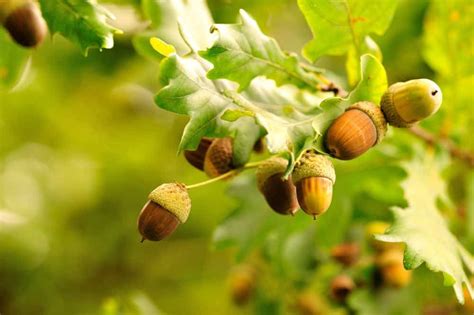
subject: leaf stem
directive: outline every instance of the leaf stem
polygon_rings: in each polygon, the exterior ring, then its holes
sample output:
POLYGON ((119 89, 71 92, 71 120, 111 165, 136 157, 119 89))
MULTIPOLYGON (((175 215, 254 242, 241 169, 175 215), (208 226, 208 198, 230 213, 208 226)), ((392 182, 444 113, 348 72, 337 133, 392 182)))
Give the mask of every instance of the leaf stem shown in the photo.
POLYGON ((265 160, 261 161, 248 163, 243 166, 236 169, 234 169, 223 174, 219 176, 205 181, 190 185, 186 185, 186 189, 191 189, 201 187, 233 176, 245 170, 255 168, 262 164, 265 160))
POLYGON ((181 21, 178 21, 178 30, 180 35, 184 42, 190 49, 192 53, 196 54, 196 50, 192 43, 191 43, 184 30, 181 21))

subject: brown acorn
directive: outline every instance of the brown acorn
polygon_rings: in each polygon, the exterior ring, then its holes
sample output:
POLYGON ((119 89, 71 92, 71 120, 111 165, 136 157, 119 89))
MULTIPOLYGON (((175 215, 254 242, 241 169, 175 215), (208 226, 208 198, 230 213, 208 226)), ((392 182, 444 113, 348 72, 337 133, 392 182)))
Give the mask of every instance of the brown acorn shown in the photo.
POLYGON ((336 246, 331 249, 331 257, 340 263, 347 267, 352 265, 358 260, 360 253, 360 247, 358 244, 354 243, 345 243, 336 246))
POLYGON ((321 308, 321 302, 319 296, 313 292, 307 291, 297 295, 294 307, 297 315, 319 315, 323 314, 321 308))
POLYGON ((299 205, 304 211, 306 213, 315 217, 323 213, 329 208, 332 198, 333 184, 335 183, 336 177, 334 168, 330 160, 324 155, 317 154, 313 151, 309 151, 304 154, 296 164, 292 174, 292 177, 297 189, 297 197, 299 205))
POLYGON ((204 162, 207 151, 213 140, 212 138, 204 137, 200 140, 200 142, 196 150, 192 151, 193 150, 186 150, 184 151, 184 155, 186 159, 191 165, 200 170, 204 170, 204 162))
POLYGON ((257 185, 259 190, 264 196, 268 204, 275 212, 286 215, 289 214, 293 215, 297 211, 299 207, 297 199, 296 188, 293 184, 291 176, 286 180, 283 177, 285 171, 288 163, 285 159, 278 157, 274 157, 267 160, 258 167, 256 171, 257 185))
POLYGON ((386 250, 380 253, 376 256, 375 263, 382 277, 384 284, 388 286, 400 288, 406 286, 410 283, 412 275, 412 271, 404 269, 403 261, 404 251, 395 248, 386 250))
MULTIPOLYGON (((465 302, 463 306, 464 310, 468 312, 470 313, 468 314, 474 314, 474 295, 471 296, 466 286, 464 286, 463 291, 465 302)), ((474 288, 474 278, 472 278, 471 281, 471 286, 473 286, 474 288)))
POLYGON ((387 125, 383 114, 380 107, 370 102, 363 101, 354 104, 350 107, 332 123, 327 132, 325 140, 325 144, 328 151, 333 157, 343 160, 348 160, 356 158, 381 141, 386 133, 387 125))
POLYGON ((142 236, 142 240, 160 241, 171 234, 175 231, 179 224, 186 222, 191 208, 191 202, 186 188, 183 184, 175 183, 169 183, 161 185, 151 192, 149 196, 149 200, 142 209, 138 218, 138 230, 142 236))
POLYGON ((253 147, 253 151, 258 154, 260 154, 264 152, 265 150, 265 143, 263 138, 259 138, 255 143, 253 147))
POLYGON ((338 302, 343 303, 345 302, 347 298, 350 294, 355 288, 356 286, 352 278, 346 275, 339 275, 332 280, 330 286, 331 297, 338 302))
POLYGON ((217 138, 213 140, 206 153, 203 167, 206 174, 210 177, 216 177, 228 172, 235 168, 232 161, 233 153, 233 147, 231 138, 217 138))
POLYGON ((231 273, 229 280, 229 284, 231 297, 233 302, 238 306, 242 306, 248 303, 253 295, 256 285, 256 272, 254 268, 250 266, 240 266, 231 273))
POLYGON ((10 34, 13 39, 19 44, 25 47, 35 47, 43 41, 47 33, 47 26, 36 3, 30 1, 22 2, 24 1, 17 2, 19 5, 9 9, 9 13, 7 13, 3 23, 4 26, 10 34))
POLYGON ((389 124, 394 126, 403 128, 410 127, 414 124, 434 114, 439 108, 442 102, 442 93, 440 87, 433 81, 426 79, 418 79, 405 82, 399 82, 391 85, 382 97, 381 104, 381 108, 389 124))

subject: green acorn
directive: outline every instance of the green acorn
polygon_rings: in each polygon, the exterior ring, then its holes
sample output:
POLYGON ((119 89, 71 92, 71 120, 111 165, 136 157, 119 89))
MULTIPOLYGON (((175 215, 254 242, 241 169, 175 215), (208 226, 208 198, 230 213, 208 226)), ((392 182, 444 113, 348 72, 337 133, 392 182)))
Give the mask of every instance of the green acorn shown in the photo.
POLYGON ((296 189, 292 181, 291 176, 286 180, 282 178, 287 167, 288 161, 279 157, 274 157, 267 160, 258 167, 256 171, 257 185, 259 190, 264 196, 269 206, 278 213, 286 215, 287 214, 293 214, 297 211, 299 207, 296 193, 296 189))
POLYGON ((149 200, 140 212, 138 219, 138 229, 144 240, 159 241, 173 233, 179 224, 185 223, 189 215, 191 207, 191 202, 185 185, 178 183, 167 183, 161 185, 151 192, 149 196, 149 200))
POLYGON ((343 160, 349 160, 359 156, 380 142, 383 138, 387 130, 387 124, 380 107, 370 102, 363 101, 355 103, 351 106, 340 116, 336 119, 328 129, 325 140, 326 147, 330 154, 335 158, 343 160))
POLYGON ((314 217, 323 213, 328 209, 331 203, 333 190, 333 184, 335 183, 336 177, 334 168, 330 160, 324 155, 317 154, 313 151, 307 151, 296 164, 292 174, 292 178, 297 190, 297 197, 300 207, 308 214, 314 217))
POLYGON ((409 127, 418 122, 434 114, 439 108, 442 102, 442 93, 440 87, 433 81, 426 79, 418 79, 405 82, 401 82, 391 85, 382 97, 381 107, 389 124, 398 127, 409 127))

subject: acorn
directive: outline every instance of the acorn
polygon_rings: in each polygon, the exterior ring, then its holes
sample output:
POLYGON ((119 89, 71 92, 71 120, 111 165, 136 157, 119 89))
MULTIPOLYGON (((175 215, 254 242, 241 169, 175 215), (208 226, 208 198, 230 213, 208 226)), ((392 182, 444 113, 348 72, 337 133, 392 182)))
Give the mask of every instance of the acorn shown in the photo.
POLYGON ((334 168, 331 162, 326 156, 317 154, 313 151, 306 151, 296 164, 292 174, 293 181, 296 187, 298 203, 305 213, 312 215, 315 220, 317 215, 324 213, 329 208, 332 199, 333 185, 335 183, 336 177, 334 168))
POLYGON ((264 138, 259 138, 254 144, 253 148, 253 152, 258 153, 256 154, 261 154, 265 152, 265 143, 264 138))
POLYGON ((332 248, 331 251, 331 257, 343 265, 347 267, 351 266, 352 265, 358 260, 360 253, 360 247, 358 244, 354 243, 343 243, 332 248))
POLYGON ((370 102, 361 101, 356 103, 351 106, 340 116, 336 119, 328 129, 325 140, 325 145, 330 155, 337 159, 348 160, 356 158, 380 142, 383 138, 387 130, 387 124, 380 107, 370 102))
POLYGON ((47 26, 36 3, 29 1, 9 1, 10 5, 5 9, 3 21, 3 25, 17 43, 25 47, 35 47, 43 41, 47 33, 47 26))
POLYGON ((403 260, 404 254, 403 250, 397 249, 389 249, 380 253, 376 256, 375 263, 382 277, 384 284, 388 286, 400 288, 407 286, 410 283, 412 275, 412 271, 404 269, 403 260))
POLYGON ((237 306, 242 306, 248 303, 253 295, 255 290, 256 284, 256 278, 257 278, 255 269, 253 267, 244 265, 246 266, 240 266, 237 268, 230 274, 229 281, 230 292, 232 300, 237 306))
POLYGON ((346 275, 339 275, 332 280, 330 285, 330 289, 331 297, 338 302, 343 303, 347 300, 347 298, 350 294, 355 288, 356 286, 352 278, 346 275))
MULTIPOLYGON (((463 291, 465 302, 463 306, 464 310, 468 312, 470 313, 468 314, 474 314, 474 296, 471 296, 467 288, 467 287, 464 286, 463 291)), ((474 278, 472 278, 471 280, 471 284, 474 288, 474 278)))
POLYGON ((210 177, 216 177, 228 172, 235 168, 232 161, 233 151, 232 139, 227 137, 228 138, 217 138, 213 140, 206 153, 203 167, 206 174, 210 177))
POLYGON ((269 206, 276 212, 285 215, 289 214, 293 215, 299 208, 297 197, 296 188, 294 185, 290 176, 287 180, 283 179, 283 176, 288 164, 288 161, 279 157, 274 157, 267 160, 258 167, 256 171, 257 185, 259 190, 263 195, 269 206))
POLYGON ((184 184, 176 183, 167 183, 159 186, 150 193, 149 200, 145 205, 141 211, 138 218, 138 230, 142 236, 142 240, 158 241, 163 239, 171 234, 175 231, 179 224, 185 223, 189 215, 191 207, 191 200, 184 184))
POLYGON ((213 139, 207 137, 203 137, 200 141, 200 142, 196 150, 186 150, 184 151, 184 155, 186 159, 191 165, 200 170, 204 170, 204 162, 206 154, 208 150, 208 149, 212 143, 213 139))
POLYGON ((318 315, 323 314, 321 307, 321 302, 319 297, 317 294, 310 291, 299 293, 296 297, 294 305, 295 313, 299 315, 318 315))
POLYGON ((381 108, 385 116, 388 123, 393 126, 403 128, 410 127, 414 124, 434 114, 439 108, 442 102, 442 93, 440 87, 433 81, 426 79, 417 79, 405 82, 401 82, 391 85, 382 97, 381 104, 381 108))

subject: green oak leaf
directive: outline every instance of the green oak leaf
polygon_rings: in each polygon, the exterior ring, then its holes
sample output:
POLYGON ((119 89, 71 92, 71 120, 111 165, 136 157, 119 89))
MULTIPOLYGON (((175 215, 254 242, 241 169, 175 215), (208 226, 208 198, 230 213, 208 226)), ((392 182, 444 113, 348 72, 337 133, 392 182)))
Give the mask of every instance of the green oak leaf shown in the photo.
POLYGON ((252 117, 244 117, 232 122, 226 121, 220 118, 227 110, 239 109, 239 105, 220 91, 228 87, 225 82, 211 81, 206 76, 206 61, 197 56, 192 56, 184 58, 172 53, 170 57, 164 59, 160 65, 160 78, 165 82, 166 86, 160 90, 155 99, 156 104, 162 108, 176 113, 190 115, 190 120, 184 130, 179 150, 192 150, 196 148, 201 138, 205 136, 210 137, 223 137, 230 136, 234 138, 234 163, 238 165, 243 164, 248 160, 255 142, 260 136, 260 128, 252 117))
POLYGON ((247 100, 241 95, 234 91, 228 90, 224 92, 227 97, 231 98, 234 102, 244 108, 248 111, 253 112, 256 122, 266 130, 266 144, 269 151, 274 154, 285 153, 289 154, 293 159, 301 154, 305 149, 309 148, 315 133, 311 125, 312 117, 295 112, 296 115, 291 115, 292 117, 281 116, 263 108, 255 105, 247 100))
POLYGON ((150 47, 149 39, 156 36, 165 42, 174 46, 180 55, 187 53, 190 49, 189 44, 195 50, 206 49, 211 42, 209 30, 212 24, 214 23, 205 0, 195 0, 191 1, 181 0, 166 1, 158 0, 141 0, 141 7, 146 18, 151 21, 150 28, 134 36, 133 41, 134 46, 141 56, 160 61, 163 57, 150 47), (186 34, 187 43, 181 35, 186 34))
POLYGON ((208 74, 208 78, 213 79, 225 78, 239 83, 239 91, 246 89, 252 80, 258 76, 263 76, 276 81, 277 85, 281 85, 286 83, 290 83, 300 87, 306 87, 314 90, 320 82, 314 72, 307 72, 300 65, 297 57, 293 54, 288 54, 282 51, 277 42, 273 39, 263 34, 258 25, 244 10, 240 10, 241 24, 217 24, 212 27, 211 31, 217 34, 217 39, 211 47, 204 51, 200 52, 200 55, 212 63, 214 67, 208 74))
POLYGON ((422 53, 425 61, 436 72, 436 80, 443 92, 444 105, 441 109, 437 119, 427 123, 434 129, 442 125, 440 119, 456 122, 450 130, 450 136, 457 139, 458 145, 472 151, 474 148, 471 136, 473 130, 465 126, 474 126, 474 115, 465 115, 472 110, 472 101, 474 97, 474 92, 472 88, 472 82, 474 82, 474 63, 472 58, 474 43, 474 38, 471 34, 474 27, 474 22, 470 17, 474 12, 474 2, 467 0, 457 1, 433 1, 428 8, 424 22, 423 45, 422 53))
POLYGON ((282 223, 283 216, 278 216, 268 208, 263 198, 256 189, 256 185, 255 180, 248 176, 240 176, 234 180, 229 190, 229 195, 237 199, 238 205, 235 210, 228 215, 219 225, 214 231, 213 238, 213 246, 217 249, 221 249, 233 246, 238 246, 237 260, 241 260, 247 256, 254 247, 263 245, 269 233, 277 226, 282 223))
POLYGON ((339 1, 329 0, 298 0, 298 4, 310 27, 314 37, 304 48, 303 53, 309 60, 313 61, 326 54, 333 55, 341 55, 345 53, 353 46, 356 50, 358 56, 362 55, 362 45, 366 35, 373 33, 378 35, 382 35, 388 27, 392 18, 398 1, 394 0, 381 0, 377 1, 369 0, 343 0, 339 1))
POLYGON ((471 17, 474 13, 474 3, 470 0, 461 0, 457 1, 435 1, 431 3, 424 22, 423 51, 422 50, 425 61, 440 75, 452 79, 474 74, 474 65, 472 59, 472 48, 474 44, 474 39, 471 35, 473 25, 471 17))
POLYGON ((28 61, 30 56, 30 52, 13 42, 6 31, 0 27, 0 89, 11 89, 19 82, 24 72, 27 68, 28 61))
POLYGON ((351 308, 356 311, 356 314, 365 315, 419 315, 421 311, 421 304, 416 295, 409 288, 401 289, 391 289, 383 288, 375 292, 365 289, 359 289, 349 295, 348 303, 351 308))
POLYGON ((239 165, 247 161, 256 140, 264 133, 267 147, 272 154, 285 154, 291 162, 291 167, 298 156, 306 149, 311 147, 315 132, 312 126, 312 116, 299 112, 295 107, 285 113, 285 108, 292 108, 270 103, 268 96, 271 91, 279 91, 271 99, 292 100, 288 105, 298 103, 300 107, 314 111, 314 107, 308 105, 309 100, 320 100, 317 96, 310 94, 293 93, 285 89, 278 88, 274 85, 265 84, 262 80, 257 80, 248 94, 238 94, 230 82, 222 80, 211 80, 206 77, 207 61, 196 55, 184 58, 174 54, 161 63, 160 76, 166 85, 158 94, 155 100, 160 107, 177 113, 190 115, 190 121, 184 131, 179 150, 188 149, 195 149, 200 140, 203 136, 214 137, 222 137, 229 136, 234 137, 234 160, 239 165), (297 95, 302 98, 298 100, 291 98, 297 95), (252 98, 259 100, 255 103, 248 100, 252 98))
POLYGON ((316 148, 321 152, 325 152, 325 151, 322 141, 324 133, 334 120, 338 117, 351 105, 359 101, 369 101, 378 104, 383 94, 387 88, 387 79, 385 70, 381 63, 373 56, 368 54, 361 57, 361 80, 347 98, 334 97, 325 99, 320 106, 323 112, 313 118, 313 127, 319 136, 316 142, 316 148))
POLYGON ((253 103, 271 112, 280 116, 292 117, 293 114, 297 116, 297 112, 307 115, 315 115, 321 112, 320 104, 325 99, 334 95, 332 92, 311 92, 306 89, 299 89, 292 85, 287 84, 281 86, 277 86, 274 80, 268 79, 264 77, 258 77, 251 81, 249 87, 241 94, 253 103))
POLYGON ((240 176, 233 181, 228 193, 231 197, 235 198, 238 204, 235 210, 224 219, 215 230, 213 236, 213 245, 217 250, 235 246, 238 248, 236 260, 242 260, 254 249, 258 247, 264 247, 264 254, 272 264, 276 268, 288 277, 298 278, 306 274, 314 262, 314 251, 310 250, 315 248, 315 229, 313 220, 303 214, 297 215, 292 218, 275 214, 266 203, 263 196, 256 190, 255 176, 240 176))
POLYGON ((113 47, 114 43, 113 38, 113 33, 121 33, 121 31, 107 24, 106 19, 113 19, 112 15, 102 7, 90 0, 57 0, 53 1, 47 0, 40 0, 42 14, 47 23, 51 33, 59 33, 78 45, 86 56, 89 48, 109 49, 113 47))
POLYGON ((370 54, 377 58, 382 63, 382 52, 377 44, 370 36, 366 36, 362 43, 359 51, 356 50, 355 47, 351 47, 347 53, 346 66, 347 79, 350 86, 355 86, 359 82, 360 78, 360 54, 370 54))
POLYGON ((438 168, 433 157, 429 155, 423 158, 418 157, 409 162, 404 163, 403 167, 408 175, 406 179, 401 183, 408 206, 404 209, 396 207, 392 208, 395 219, 394 223, 384 235, 376 235, 377 239, 388 242, 404 242, 406 246, 404 261, 405 267, 412 269, 416 268, 424 262, 429 269, 435 272, 442 272, 444 276, 444 285, 452 286, 459 301, 464 304, 463 284, 467 287, 471 295, 474 296, 474 291, 469 280, 468 273, 474 274, 474 258, 459 242, 450 232, 446 223, 441 214, 437 209, 436 202, 438 198, 445 196, 445 185, 442 179, 438 168))

